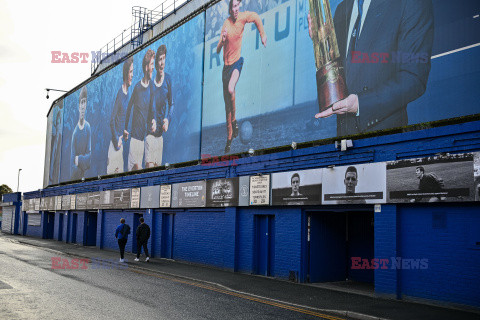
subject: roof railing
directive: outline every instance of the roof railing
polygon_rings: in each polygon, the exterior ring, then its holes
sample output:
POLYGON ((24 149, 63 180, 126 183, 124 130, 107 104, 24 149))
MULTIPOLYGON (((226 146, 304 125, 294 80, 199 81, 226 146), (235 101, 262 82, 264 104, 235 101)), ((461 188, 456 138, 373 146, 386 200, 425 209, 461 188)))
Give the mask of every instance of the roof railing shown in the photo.
POLYGON ((102 63, 111 64, 122 58, 143 43, 143 35, 156 24, 171 14, 176 12, 176 8, 185 3, 192 1, 193 0, 165 0, 158 6, 152 10, 137 6, 132 7, 133 24, 97 51, 92 53, 91 68, 91 76, 95 73, 97 69, 102 63), (121 52, 120 49, 123 49, 130 46, 126 52, 121 52))

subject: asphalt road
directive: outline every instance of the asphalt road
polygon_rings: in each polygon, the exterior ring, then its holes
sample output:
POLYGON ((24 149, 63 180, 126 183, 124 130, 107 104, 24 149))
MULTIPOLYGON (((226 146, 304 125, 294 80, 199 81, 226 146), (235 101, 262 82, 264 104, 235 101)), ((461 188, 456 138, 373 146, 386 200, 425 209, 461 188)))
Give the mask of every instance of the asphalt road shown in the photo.
MULTIPOLYGON (((67 259, 69 266, 76 266, 71 257, 58 252, 30 246, 0 237, 0 319, 120 319, 131 318, 140 319, 144 318, 159 319, 345 319, 341 317, 332 317, 310 310, 274 302, 250 295, 236 293, 217 286, 120 266, 116 263, 104 263, 100 266, 92 263, 78 263, 78 269, 65 270, 52 268, 52 259, 67 259)), ((64 260, 56 260, 54 266, 66 264, 64 260)))

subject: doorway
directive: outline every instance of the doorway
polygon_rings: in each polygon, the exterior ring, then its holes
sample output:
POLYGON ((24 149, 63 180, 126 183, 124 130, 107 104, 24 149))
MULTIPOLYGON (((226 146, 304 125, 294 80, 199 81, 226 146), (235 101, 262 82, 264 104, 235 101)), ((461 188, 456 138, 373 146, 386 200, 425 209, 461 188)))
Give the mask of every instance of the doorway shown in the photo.
POLYGON ((97 230, 97 213, 92 211, 90 211, 85 213, 85 230, 84 245, 87 246, 96 246, 97 230))
POLYGON ((175 214, 171 213, 162 213, 162 228, 161 251, 161 258, 173 259, 174 235, 174 222, 175 214))
POLYGON ((352 258, 368 259, 370 262, 374 257, 374 216, 373 212, 364 211, 360 212, 350 211, 348 212, 322 212, 308 213, 307 218, 307 257, 307 281, 312 283, 319 282, 326 282, 349 281, 373 283, 374 279, 374 269, 352 268, 352 258))
POLYGON ((274 257, 275 221, 273 215, 255 215, 254 222, 254 262, 254 270, 255 274, 267 276, 273 276, 274 257))

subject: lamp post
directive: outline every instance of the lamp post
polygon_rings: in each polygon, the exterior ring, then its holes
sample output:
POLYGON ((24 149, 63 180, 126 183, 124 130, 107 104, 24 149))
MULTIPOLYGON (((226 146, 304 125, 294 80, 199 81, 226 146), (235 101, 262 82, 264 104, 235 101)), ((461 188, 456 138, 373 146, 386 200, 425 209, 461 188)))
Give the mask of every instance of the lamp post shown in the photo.
POLYGON ((17 187, 17 192, 19 192, 19 181, 20 173, 22 169, 20 168, 18 171, 17 187))

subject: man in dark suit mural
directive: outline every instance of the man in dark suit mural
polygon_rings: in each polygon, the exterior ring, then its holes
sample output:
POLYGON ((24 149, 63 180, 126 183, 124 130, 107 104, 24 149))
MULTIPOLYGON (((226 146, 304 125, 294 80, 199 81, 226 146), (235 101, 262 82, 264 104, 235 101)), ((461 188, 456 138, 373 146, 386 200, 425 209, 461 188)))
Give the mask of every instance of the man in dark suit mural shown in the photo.
POLYGON ((407 105, 421 96, 425 92, 431 64, 430 60, 433 42, 433 6, 431 0, 344 0, 337 7, 334 16, 335 31, 341 56, 345 70, 347 86, 350 94, 346 99, 339 101, 325 111, 315 115, 316 118, 328 117, 337 114, 337 134, 341 136, 408 125, 407 105))

